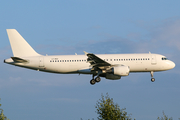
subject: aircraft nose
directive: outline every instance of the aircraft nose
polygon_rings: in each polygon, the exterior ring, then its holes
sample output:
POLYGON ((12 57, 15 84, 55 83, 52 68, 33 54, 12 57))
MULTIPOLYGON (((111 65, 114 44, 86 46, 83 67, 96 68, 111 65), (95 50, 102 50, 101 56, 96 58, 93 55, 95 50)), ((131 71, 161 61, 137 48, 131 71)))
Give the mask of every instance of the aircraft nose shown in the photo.
POLYGON ((172 62, 171 65, 173 69, 175 67, 175 63, 171 61, 172 62))
POLYGON ((169 65, 168 65, 170 69, 173 69, 175 67, 175 63, 171 61, 169 61, 169 65))

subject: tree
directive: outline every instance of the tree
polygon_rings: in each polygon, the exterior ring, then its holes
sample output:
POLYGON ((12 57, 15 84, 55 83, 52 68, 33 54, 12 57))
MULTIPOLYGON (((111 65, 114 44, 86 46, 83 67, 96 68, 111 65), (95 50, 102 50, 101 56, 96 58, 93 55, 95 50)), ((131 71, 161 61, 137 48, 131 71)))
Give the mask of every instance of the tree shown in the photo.
MULTIPOLYGON (((0 109, 0 120, 10 120, 4 115, 3 110, 4 109, 0 109)), ((0 105, 1 107, 1 103, 0 105)))
POLYGON ((158 117, 157 120, 173 120, 172 116, 171 118, 168 118, 167 114, 166 116, 163 110, 163 117, 158 117))
POLYGON ((118 104, 116 102, 116 105, 113 101, 113 98, 110 98, 107 92, 105 97, 104 95, 103 97, 103 93, 101 96, 101 100, 100 98, 99 101, 97 101, 95 108, 96 106, 96 112, 99 116, 98 115, 98 120, 131 120, 130 115, 127 115, 127 112, 124 110, 126 110, 125 108, 121 109, 120 108, 118 104))

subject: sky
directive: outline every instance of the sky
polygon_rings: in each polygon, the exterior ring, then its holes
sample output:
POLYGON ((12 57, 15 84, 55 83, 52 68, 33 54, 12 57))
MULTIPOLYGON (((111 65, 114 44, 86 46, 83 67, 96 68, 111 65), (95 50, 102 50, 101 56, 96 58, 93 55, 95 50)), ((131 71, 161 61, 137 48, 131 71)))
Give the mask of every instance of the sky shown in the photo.
POLYGON ((180 117, 180 75, 180 60, 180 0, 153 0, 149 1, 145 0, 92 0, 33 0, 29 1, 19 0, 1 0, 0 3, 0 68, 0 102, 5 115, 11 120, 47 120, 51 119, 74 120, 85 120, 94 118, 96 120, 98 116, 95 107, 97 101, 101 98, 101 94, 105 95, 107 92, 114 102, 119 104, 120 108, 126 108, 127 113, 132 115, 131 117, 137 120, 156 120, 158 116, 163 116, 162 112, 176 120, 180 117), (6 29, 16 29, 38 53, 45 55, 59 55, 84 54, 83 51, 99 54, 144 53, 150 52, 164 55, 174 62, 177 66, 173 69, 168 71, 153 73, 156 81, 152 83, 150 73, 130 73, 128 77, 123 77, 119 80, 109 80, 102 78, 101 82, 92 86, 89 82, 92 77, 91 75, 65 74, 56 74, 40 72, 14 66, 3 63, 3 60, 13 56, 7 35, 6 29))

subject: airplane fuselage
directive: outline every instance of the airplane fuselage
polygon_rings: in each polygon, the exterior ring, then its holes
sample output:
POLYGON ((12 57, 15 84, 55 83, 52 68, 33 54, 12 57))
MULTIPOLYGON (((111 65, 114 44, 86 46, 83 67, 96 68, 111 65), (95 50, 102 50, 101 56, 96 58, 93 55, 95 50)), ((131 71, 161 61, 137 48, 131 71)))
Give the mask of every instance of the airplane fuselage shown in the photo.
POLYGON ((4 62, 13 65, 22 67, 39 71, 55 73, 68 74, 92 74, 92 79, 90 82, 93 86, 96 82, 100 82, 101 78, 99 77, 104 77, 107 79, 116 80, 121 78, 121 76, 128 76, 130 72, 150 72, 151 74, 151 81, 154 82, 155 80, 153 77, 153 73, 157 71, 163 71, 171 69, 175 67, 175 64, 164 56, 159 54, 150 54, 152 53, 146 54, 98 54, 96 55, 92 53, 88 53, 84 51, 85 55, 56 55, 50 56, 46 55, 46 56, 41 55, 35 51, 19 33, 14 29, 7 29, 7 32, 11 46, 13 54, 13 57, 4 60, 4 62), (93 77, 98 76, 95 78, 93 77))
MULTIPOLYGON (((90 64, 87 61, 87 56, 85 55, 55 55, 53 56, 46 56, 22 57, 20 58, 24 59, 28 61, 26 62, 21 63, 15 62, 10 58, 5 60, 5 63, 7 63, 22 67, 28 68, 40 71, 65 74, 72 73, 88 74, 92 74, 92 72, 87 70, 92 68, 90 64)), ((114 65, 118 65, 123 64, 121 65, 129 66, 130 70, 130 72, 139 72, 162 71, 171 69, 175 66, 173 62, 169 60, 162 58, 165 58, 165 56, 157 54, 153 54, 149 53, 151 54, 102 54, 96 55, 111 64, 114 65)))

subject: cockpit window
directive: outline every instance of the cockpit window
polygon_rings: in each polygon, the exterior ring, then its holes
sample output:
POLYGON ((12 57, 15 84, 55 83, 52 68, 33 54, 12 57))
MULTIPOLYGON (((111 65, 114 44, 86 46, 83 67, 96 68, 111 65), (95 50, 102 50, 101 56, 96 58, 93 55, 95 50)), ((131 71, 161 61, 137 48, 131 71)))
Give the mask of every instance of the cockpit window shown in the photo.
POLYGON ((162 56, 162 60, 169 60, 167 58, 163 57, 162 56))

